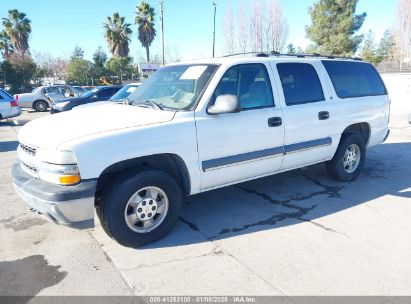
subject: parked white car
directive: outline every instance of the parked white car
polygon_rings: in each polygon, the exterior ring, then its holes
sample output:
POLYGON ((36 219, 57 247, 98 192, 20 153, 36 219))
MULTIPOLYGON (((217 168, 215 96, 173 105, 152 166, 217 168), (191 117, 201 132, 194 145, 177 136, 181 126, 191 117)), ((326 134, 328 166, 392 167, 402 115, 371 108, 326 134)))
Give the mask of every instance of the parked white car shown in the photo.
POLYGON ((0 88, 0 120, 9 118, 13 118, 19 116, 21 113, 21 109, 18 105, 16 101, 14 100, 13 96, 8 93, 4 90, 0 88))
POLYGON ((12 167, 12 176, 16 190, 27 204, 54 222, 77 227, 86 227, 92 224, 95 207, 105 232, 125 246, 138 247, 164 237, 172 228, 178 219, 185 195, 190 195, 302 167, 324 162, 330 175, 337 180, 344 182, 356 180, 363 168, 367 149, 382 143, 388 137, 389 99, 383 80, 371 64, 356 60, 321 57, 271 56, 254 56, 230 57, 174 64, 161 68, 129 96, 130 104, 111 103, 46 117, 30 122, 19 131, 19 161, 12 167))
POLYGON ((47 111, 52 101, 60 100, 65 98, 74 97, 82 94, 83 93, 78 93, 69 86, 58 85, 54 86, 42 86, 35 89, 30 93, 19 94, 15 96, 19 106, 23 108, 32 108, 38 112, 42 112, 47 111))

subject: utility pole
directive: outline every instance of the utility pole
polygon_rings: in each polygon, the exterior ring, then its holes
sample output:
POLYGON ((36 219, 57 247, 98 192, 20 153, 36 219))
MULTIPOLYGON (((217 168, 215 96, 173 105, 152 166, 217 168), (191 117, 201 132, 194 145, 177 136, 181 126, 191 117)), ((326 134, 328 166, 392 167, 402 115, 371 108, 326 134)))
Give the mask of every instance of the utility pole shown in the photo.
POLYGON ((161 20, 161 30, 162 48, 162 64, 164 67, 165 63, 164 42, 164 20, 163 7, 164 1, 162 0, 160 0, 160 4, 161 20))
POLYGON ((214 13, 214 20, 213 37, 213 59, 215 56, 215 39, 216 23, 216 11, 217 5, 216 1, 213 1, 214 13))

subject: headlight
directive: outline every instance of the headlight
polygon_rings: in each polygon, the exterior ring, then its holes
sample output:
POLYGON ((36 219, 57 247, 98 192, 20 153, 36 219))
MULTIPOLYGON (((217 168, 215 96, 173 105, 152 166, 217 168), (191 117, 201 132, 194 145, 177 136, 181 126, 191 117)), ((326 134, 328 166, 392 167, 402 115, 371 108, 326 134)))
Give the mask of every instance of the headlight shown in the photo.
POLYGON ((76 164, 77 160, 73 152, 69 151, 48 150, 39 148, 36 152, 37 158, 44 162, 54 164, 66 165, 67 164, 76 164))
POLYGON ((36 153, 38 160, 40 160, 38 163, 38 175, 40 179, 53 183, 63 185, 70 185, 78 183, 81 180, 77 164, 77 160, 73 152, 69 151, 60 151, 54 150, 38 149, 36 153))
POLYGON ((81 179, 77 165, 59 165, 43 163, 38 167, 38 174, 39 178, 45 181, 56 184, 65 185, 72 185, 78 183, 81 179))

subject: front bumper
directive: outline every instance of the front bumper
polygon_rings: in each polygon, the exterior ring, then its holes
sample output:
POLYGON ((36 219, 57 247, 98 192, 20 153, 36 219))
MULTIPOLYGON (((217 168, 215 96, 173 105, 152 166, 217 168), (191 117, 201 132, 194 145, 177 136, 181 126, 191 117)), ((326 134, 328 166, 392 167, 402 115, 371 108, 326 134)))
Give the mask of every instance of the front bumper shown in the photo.
POLYGON ((52 222, 80 229, 86 228, 90 228, 94 226, 94 197, 97 181, 93 180, 83 181, 75 186, 64 186, 56 185, 34 178, 23 171, 20 166, 20 162, 16 162, 12 167, 11 173, 15 190, 24 201, 32 208, 52 222))
POLYGON ((6 119, 18 117, 20 114, 21 116, 21 108, 19 107, 14 107, 10 110, 12 111, 7 115, 6 115, 2 118, 6 119))

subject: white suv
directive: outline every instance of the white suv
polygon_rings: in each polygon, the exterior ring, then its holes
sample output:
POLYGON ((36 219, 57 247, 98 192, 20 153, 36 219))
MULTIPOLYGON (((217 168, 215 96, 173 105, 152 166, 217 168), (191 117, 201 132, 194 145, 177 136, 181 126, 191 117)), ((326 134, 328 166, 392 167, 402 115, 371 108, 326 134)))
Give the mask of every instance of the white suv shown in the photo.
POLYGON ((29 205, 56 223, 87 228, 93 221, 95 206, 104 229, 109 235, 125 246, 138 247, 164 237, 172 228, 178 219, 184 196, 198 193, 318 163, 324 162, 331 176, 340 181, 355 181, 363 167, 367 149, 383 142, 388 137, 389 99, 384 83, 372 65, 358 60, 307 56, 286 56, 261 54, 257 56, 238 56, 174 64, 161 68, 146 81, 121 104, 111 103, 38 119, 24 126, 19 133, 19 161, 11 169, 16 190, 29 205))

